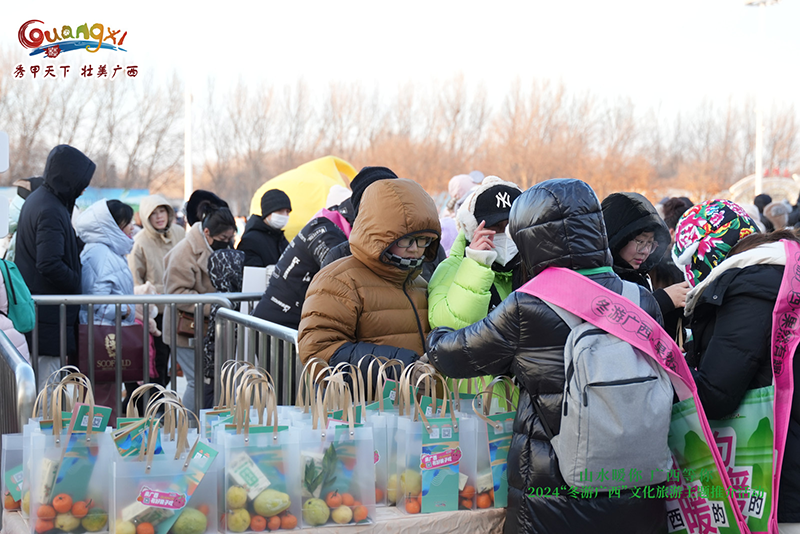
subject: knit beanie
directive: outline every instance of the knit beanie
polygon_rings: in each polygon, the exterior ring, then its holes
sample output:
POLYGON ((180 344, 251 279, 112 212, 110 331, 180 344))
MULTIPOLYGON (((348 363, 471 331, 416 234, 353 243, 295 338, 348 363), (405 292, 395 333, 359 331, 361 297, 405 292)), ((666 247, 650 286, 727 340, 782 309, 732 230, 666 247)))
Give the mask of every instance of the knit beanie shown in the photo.
POLYGON ((682 216, 677 225, 675 237, 675 244, 672 252, 674 263, 684 271, 684 277, 692 287, 703 281, 714 268, 725 259, 733 246, 741 239, 758 231, 757 225, 742 207, 730 200, 710 200, 692 207, 682 216))
POLYGON ((264 218, 268 216, 273 212, 285 209, 292 210, 291 201, 287 194, 281 190, 277 189, 272 189, 265 192, 260 201, 261 207, 261 217, 264 218))
POLYGON ((396 179, 399 177, 392 171, 385 167, 364 167, 353 179, 350 185, 352 192, 351 200, 354 208, 354 214, 357 217, 362 196, 368 186, 377 181, 387 179, 396 179))

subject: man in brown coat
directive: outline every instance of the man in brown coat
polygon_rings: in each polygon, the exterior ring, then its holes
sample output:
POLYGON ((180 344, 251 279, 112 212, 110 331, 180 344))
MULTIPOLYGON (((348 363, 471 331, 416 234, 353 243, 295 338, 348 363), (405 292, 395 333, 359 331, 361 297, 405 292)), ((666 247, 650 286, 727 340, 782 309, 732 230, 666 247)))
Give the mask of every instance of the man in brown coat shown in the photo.
POLYGON ((436 206, 430 197, 417 182, 406 179, 376 181, 364 193, 360 210, 350 237, 351 256, 340 259, 322 269, 315 277, 309 287, 303 307, 298 338, 300 358, 303 363, 312 357, 319 357, 334 365, 343 362, 357 363, 364 355, 385 356, 410 364, 425 353, 425 340, 429 331, 426 288, 427 284, 420 275, 422 263, 436 258, 439 245, 440 227, 436 206))

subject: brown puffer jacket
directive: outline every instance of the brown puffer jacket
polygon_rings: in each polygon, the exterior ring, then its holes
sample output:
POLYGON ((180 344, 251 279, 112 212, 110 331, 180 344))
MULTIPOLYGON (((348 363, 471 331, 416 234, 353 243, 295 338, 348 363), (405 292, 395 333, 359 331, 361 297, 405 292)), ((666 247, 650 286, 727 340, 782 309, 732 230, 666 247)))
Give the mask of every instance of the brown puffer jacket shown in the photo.
MULTIPOLYGON (((298 338, 300 360, 305 363, 310 357, 319 357, 334 365, 344 361, 356 364, 365 354, 399 359, 408 365, 425 352, 425 338, 429 331, 426 288, 427 284, 420 275, 420 270, 403 270, 382 260, 383 253, 399 239, 408 234, 427 232, 440 235, 440 226, 434 202, 418 183, 407 179, 375 181, 364 193, 359 214, 350 237, 352 256, 340 259, 324 268, 315 276, 308 290, 302 312, 298 338)), ((425 251, 425 262, 436 259, 439 243, 438 237, 425 251)))

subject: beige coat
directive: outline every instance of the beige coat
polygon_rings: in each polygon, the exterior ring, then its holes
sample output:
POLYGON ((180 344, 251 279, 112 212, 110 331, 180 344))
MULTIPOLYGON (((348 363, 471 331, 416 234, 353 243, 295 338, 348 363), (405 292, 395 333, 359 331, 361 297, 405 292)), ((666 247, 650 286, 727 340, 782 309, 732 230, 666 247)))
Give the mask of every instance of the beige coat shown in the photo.
POLYGON ((133 249, 128 256, 129 265, 136 286, 149 282, 154 285, 158 293, 164 293, 164 283, 165 257, 185 236, 185 229, 175 224, 175 212, 167 200, 162 195, 151 195, 141 201, 139 212, 143 229, 135 236, 133 249), (169 225, 166 231, 160 232, 155 229, 148 219, 158 206, 164 206, 169 212, 169 225))
MULTIPOLYGON (((211 282, 207 268, 208 260, 212 252, 203 232, 202 223, 198 222, 191 227, 184 240, 179 243, 165 256, 164 291, 168 294, 203 294, 212 293, 216 291, 211 282)), ((164 338, 166 343, 171 343, 171 319, 169 311, 165 311, 164 326, 164 338)), ((177 340, 178 347, 189 347, 189 337, 178 335, 177 340)), ((184 305, 177 308, 189 312, 194 313, 194 305, 184 305)), ((210 305, 205 305, 203 314, 208 317, 210 310, 210 305)))

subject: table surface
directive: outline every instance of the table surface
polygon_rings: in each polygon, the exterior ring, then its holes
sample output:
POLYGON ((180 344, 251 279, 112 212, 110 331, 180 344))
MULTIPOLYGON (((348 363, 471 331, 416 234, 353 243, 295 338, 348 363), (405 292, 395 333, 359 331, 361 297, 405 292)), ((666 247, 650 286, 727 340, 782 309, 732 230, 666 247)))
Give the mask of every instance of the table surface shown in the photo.
MULTIPOLYGON (((395 507, 382 507, 377 509, 375 524, 360 526, 309 528, 300 530, 305 533, 322 534, 329 534, 337 532, 357 534, 413 534, 424 533, 449 534, 462 534, 468 532, 479 532, 489 534, 502 534, 505 517, 505 509, 492 509, 473 511, 442 512, 431 514, 408 515, 402 513, 395 507)), ((28 523, 18 512, 4 512, 2 534, 30 534, 28 523)))

